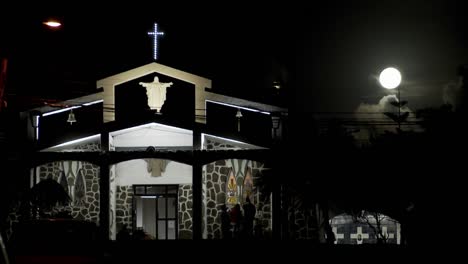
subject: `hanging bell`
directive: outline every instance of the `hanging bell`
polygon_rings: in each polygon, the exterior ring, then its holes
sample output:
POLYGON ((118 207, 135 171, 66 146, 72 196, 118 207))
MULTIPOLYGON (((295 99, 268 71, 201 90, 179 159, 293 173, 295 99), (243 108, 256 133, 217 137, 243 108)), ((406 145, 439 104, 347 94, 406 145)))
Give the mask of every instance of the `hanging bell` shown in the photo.
POLYGON ((238 109, 236 115, 237 118, 242 118, 243 116, 240 109, 238 109))
POLYGON ((73 110, 71 110, 68 116, 68 118, 67 122, 71 123, 70 124, 71 126, 74 122, 78 122, 77 121, 73 112, 73 110))

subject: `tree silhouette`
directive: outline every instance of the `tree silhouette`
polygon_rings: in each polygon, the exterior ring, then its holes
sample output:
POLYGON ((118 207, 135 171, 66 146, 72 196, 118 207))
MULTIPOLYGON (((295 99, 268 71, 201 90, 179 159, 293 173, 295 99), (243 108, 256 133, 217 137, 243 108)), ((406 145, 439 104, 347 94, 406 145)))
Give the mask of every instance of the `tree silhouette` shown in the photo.
POLYGON ((68 194, 60 184, 56 181, 52 179, 45 179, 40 182, 33 187, 30 192, 30 201, 33 207, 33 210, 37 210, 39 212, 39 216, 46 216, 50 214, 54 207, 60 205, 64 206, 69 204, 70 200, 71 200, 68 194))
POLYGON ((397 123, 398 127, 398 132, 402 131, 401 130, 401 124, 404 122, 406 122, 409 116, 409 112, 407 111, 401 112, 403 111, 401 111, 404 106, 408 104, 408 101, 399 101, 399 98, 395 101, 390 102, 391 105, 397 108, 398 111, 397 114, 393 112, 385 112, 384 114, 388 117, 392 119, 393 121, 397 123))
POLYGON ((383 232, 383 226, 384 221, 394 221, 394 220, 385 215, 381 213, 363 210, 352 214, 353 219, 356 223, 360 223, 365 224, 372 230, 375 235, 378 244, 387 244, 389 235, 383 232))

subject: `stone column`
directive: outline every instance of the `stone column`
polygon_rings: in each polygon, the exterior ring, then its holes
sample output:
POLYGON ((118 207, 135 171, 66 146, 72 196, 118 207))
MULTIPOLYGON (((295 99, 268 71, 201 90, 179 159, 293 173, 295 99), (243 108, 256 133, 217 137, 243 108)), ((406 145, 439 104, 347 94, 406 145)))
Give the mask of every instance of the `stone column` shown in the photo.
POLYGON ((100 171, 99 175, 100 191, 100 203, 99 222, 101 239, 104 241, 109 240, 109 223, 110 217, 109 208, 110 196, 110 185, 109 178, 110 176, 109 161, 108 157, 109 153, 109 135, 108 131, 101 132, 101 150, 100 171))
POLYGON ((198 240, 202 239, 202 177, 202 165, 200 161, 200 154, 199 150, 201 149, 201 135, 198 129, 195 124, 193 132, 193 162, 192 166, 193 172, 192 188, 193 206, 193 217, 192 221, 193 233, 193 239, 198 240))

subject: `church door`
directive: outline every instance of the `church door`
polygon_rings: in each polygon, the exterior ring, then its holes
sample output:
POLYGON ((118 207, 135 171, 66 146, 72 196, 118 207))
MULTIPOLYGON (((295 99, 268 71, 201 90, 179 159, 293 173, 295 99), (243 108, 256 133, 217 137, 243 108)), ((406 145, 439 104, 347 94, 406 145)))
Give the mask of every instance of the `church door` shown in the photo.
POLYGON ((133 232, 137 239, 149 239, 160 240, 177 239, 178 235, 178 185, 134 185, 133 208, 133 232))

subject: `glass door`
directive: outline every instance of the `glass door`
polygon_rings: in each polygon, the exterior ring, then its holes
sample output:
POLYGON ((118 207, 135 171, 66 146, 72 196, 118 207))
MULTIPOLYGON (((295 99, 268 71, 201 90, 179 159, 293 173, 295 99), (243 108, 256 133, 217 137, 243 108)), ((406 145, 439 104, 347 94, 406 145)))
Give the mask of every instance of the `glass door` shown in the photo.
POLYGON ((137 239, 155 239, 160 240, 177 239, 178 235, 178 185, 134 185, 134 200, 133 202, 134 206, 133 223, 134 233, 137 239))

